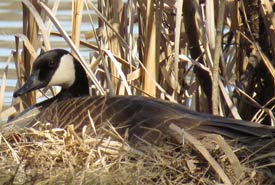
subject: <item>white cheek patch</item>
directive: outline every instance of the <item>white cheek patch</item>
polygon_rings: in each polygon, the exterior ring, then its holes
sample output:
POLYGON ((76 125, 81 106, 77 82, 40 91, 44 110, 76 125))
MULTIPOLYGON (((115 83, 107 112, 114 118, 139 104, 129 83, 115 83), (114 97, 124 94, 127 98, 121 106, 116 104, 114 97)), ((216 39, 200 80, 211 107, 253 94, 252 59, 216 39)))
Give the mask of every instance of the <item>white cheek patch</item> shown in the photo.
POLYGON ((64 88, 68 88, 74 83, 75 79, 75 72, 74 61, 73 57, 69 54, 68 54, 61 57, 59 65, 52 77, 48 85, 48 86, 52 86, 57 85, 61 86, 64 88))

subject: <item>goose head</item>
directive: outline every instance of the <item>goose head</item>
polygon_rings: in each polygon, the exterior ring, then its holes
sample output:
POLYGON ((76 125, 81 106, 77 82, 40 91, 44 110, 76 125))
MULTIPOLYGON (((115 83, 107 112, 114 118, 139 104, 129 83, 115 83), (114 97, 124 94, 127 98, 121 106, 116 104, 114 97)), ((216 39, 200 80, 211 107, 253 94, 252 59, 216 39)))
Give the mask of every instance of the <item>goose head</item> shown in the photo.
POLYGON ((63 49, 55 49, 53 50, 47 51, 38 56, 35 60, 32 69, 31 75, 27 79, 25 83, 21 88, 14 92, 14 97, 17 97, 34 90, 46 87, 57 86, 62 86, 61 92, 56 96, 62 99, 65 99, 69 97, 77 97, 82 96, 89 95, 89 86, 87 77, 85 71, 79 62, 67 51, 63 49))

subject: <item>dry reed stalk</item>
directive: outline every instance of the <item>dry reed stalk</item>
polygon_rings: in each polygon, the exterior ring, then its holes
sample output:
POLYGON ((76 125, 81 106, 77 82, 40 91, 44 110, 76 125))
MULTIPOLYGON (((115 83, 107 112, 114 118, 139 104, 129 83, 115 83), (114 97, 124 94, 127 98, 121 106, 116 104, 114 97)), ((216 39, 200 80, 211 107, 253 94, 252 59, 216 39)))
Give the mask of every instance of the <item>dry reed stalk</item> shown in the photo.
POLYGON ((171 124, 170 127, 171 128, 173 128, 173 131, 177 132, 180 135, 190 143, 202 154, 212 167, 223 181, 226 184, 232 184, 232 183, 228 177, 225 173, 224 171, 218 163, 205 147, 204 147, 202 143, 193 136, 186 131, 182 131, 182 129, 181 129, 175 125, 171 124))
POLYGON ((84 3, 83 0, 73 0, 72 3, 72 36, 72 40, 75 45, 77 49, 79 49, 80 41, 80 31, 82 19, 82 15, 84 3))
POLYGON ((275 54, 275 33, 274 35, 275 27, 275 17, 272 4, 269 2, 271 1, 263 0, 259 6, 260 8, 260 13, 262 17, 265 17, 264 22, 267 28, 269 28, 268 31, 270 38, 271 43, 272 45, 271 47, 273 55, 275 54))
MULTIPOLYGON (((91 0, 87 2, 87 7, 92 8, 103 24, 99 27, 94 29, 93 37, 101 39, 103 44, 93 45, 79 39, 80 28, 80 21, 75 27, 71 37, 80 42, 79 47, 87 47, 95 50, 98 55, 97 60, 108 58, 109 65, 102 69, 96 62, 95 67, 98 73, 104 73, 104 76, 110 75, 111 79, 121 84, 114 88, 108 85, 110 91, 128 94, 147 93, 140 79, 147 75, 147 91, 159 98, 167 98, 174 102, 173 93, 184 103, 188 99, 192 99, 190 104, 198 104, 193 108, 207 112, 218 107, 221 114, 230 115, 239 118, 247 113, 255 120, 261 122, 268 117, 272 125, 274 105, 273 97, 264 102, 260 99, 266 89, 258 90, 263 83, 254 84, 253 80, 260 75, 249 69, 255 60, 256 66, 263 63, 260 69, 264 71, 260 79, 272 87, 273 83, 267 83, 263 77, 267 73, 274 79, 273 58, 268 52, 274 50, 272 39, 265 47, 259 42, 265 39, 258 36, 249 11, 255 4, 248 5, 243 1, 228 1, 223 8, 215 1, 213 6, 221 11, 210 19, 217 22, 217 35, 214 52, 211 44, 214 39, 207 40, 205 32, 205 2, 183 0, 183 17, 185 32, 180 30, 181 6, 175 6, 175 1, 167 0, 157 1, 133 0, 128 2, 129 13, 125 10, 122 18, 122 1, 117 0, 118 5, 101 0, 101 8, 95 7, 91 0), (215 87, 214 80, 218 80, 218 86, 222 92, 219 103, 211 91, 212 82, 215 87), (237 87, 242 81, 243 75, 249 75, 251 72, 253 79, 248 77, 245 82, 245 88, 237 87), (244 98, 257 111, 253 111, 244 104, 240 106, 244 98), (234 100, 232 93, 239 92, 243 99, 234 100), (133 29, 137 22, 139 34, 135 35, 133 29), (227 34, 221 27, 225 27, 230 30, 227 34), (223 17, 221 12, 224 7, 226 10, 223 17), (228 90, 232 85, 236 91, 228 90), (129 26, 128 32, 122 29, 129 26), (126 25, 127 16, 131 18, 126 25), (131 85, 127 81, 134 81, 131 85), (236 103, 239 109, 234 108, 236 103), (134 50, 137 44, 138 50, 134 50), (213 80, 209 77, 213 74, 213 80), (207 109, 203 106, 208 104, 207 109), (134 11, 136 7, 138 14, 134 11), (197 79, 192 78, 196 75, 197 79)), ((214 138, 217 144, 215 149, 207 148, 207 144, 193 139, 191 134, 184 138, 190 143, 182 150, 177 144, 149 147, 148 154, 131 152, 121 146, 125 144, 122 137, 115 134, 113 128, 104 130, 104 134, 110 137, 102 139, 92 138, 83 131, 82 137, 76 135, 72 127, 66 131, 57 129, 52 132, 46 131, 27 130, 24 134, 17 137, 23 139, 8 144, 0 138, 1 149, 0 172, 8 164, 14 169, 18 166, 18 171, 12 171, 11 179, 23 179, 19 175, 29 171, 35 172, 37 168, 46 169, 42 175, 37 172, 37 181, 51 184, 58 181, 64 184, 69 181, 94 184, 96 182, 115 182, 119 184, 136 181, 145 184, 152 183, 174 184, 191 183, 236 183, 245 184, 258 182, 264 184, 258 177, 259 173, 256 169, 261 169, 270 182, 275 182, 271 175, 274 153, 270 144, 263 147, 256 146, 248 149, 236 145, 232 146, 219 137, 214 138), (111 137, 122 142, 112 141, 111 137), (22 159, 21 165, 16 164, 22 159)), ((69 36, 61 26, 56 16, 57 6, 52 11, 41 1, 39 4, 46 12, 51 21, 57 28, 79 58, 83 62, 82 58, 78 51, 78 46, 72 42, 69 36)), ((255 3, 262 9, 258 14, 267 23, 260 28, 273 24, 273 14, 270 10, 270 2, 263 1, 255 3), (268 12, 268 18, 264 16, 268 12)), ((22 35, 16 35, 16 50, 19 55, 19 37, 23 40, 24 46, 32 59, 36 57, 36 44, 32 45, 32 39, 22 35)), ((50 26, 46 26, 35 16, 40 30, 50 32, 50 26)), ((104 84, 100 84, 94 76, 90 75, 95 82, 100 93, 104 94, 104 84)), ((38 10, 30 8, 31 14, 37 15, 38 10)), ((19 77, 23 66, 17 66, 19 77)), ((267 29, 271 39, 272 30, 267 29)), ((101 136, 96 130, 96 137, 101 136)), ((21 63, 19 56, 15 59, 21 63)), ((24 174, 26 179, 31 177, 24 174)), ((30 1, 23 0, 25 4, 30 1)), ((43 41, 48 38, 43 36, 43 41)))
POLYGON ((2 81, 0 91, 0 119, 2 116, 2 112, 4 104, 4 94, 6 86, 6 80, 8 75, 9 65, 10 62, 13 56, 11 55, 10 55, 6 63, 2 77, 2 81))
POLYGON ((222 148, 221 149, 225 154, 225 156, 229 161, 232 167, 234 173, 234 177, 235 176, 237 180, 238 179, 243 175, 244 175, 244 170, 243 166, 242 166, 240 161, 234 152, 231 147, 224 139, 224 138, 218 135, 214 135, 214 134, 209 136, 210 138, 215 140, 216 141, 218 146, 222 148))
MULTIPOLYGON (((60 1, 62 0, 55 0, 52 10, 52 12, 55 16, 56 14, 56 13, 60 4, 60 1)), ((48 23, 46 27, 47 29, 46 33, 48 37, 49 37, 52 30, 53 23, 51 22, 53 21, 48 21, 48 23)))
MULTIPOLYGON (((138 10, 137 5, 137 1, 135 0, 129 0, 127 4, 125 9, 128 8, 126 9, 128 10, 124 10, 123 18, 122 16, 124 22, 126 22, 128 18, 128 24, 124 30, 127 42, 129 45, 129 51, 128 55, 126 52, 126 56, 128 60, 130 65, 133 65, 135 60, 134 59, 134 55, 137 53, 134 53, 134 44, 136 44, 134 34, 133 32, 134 30, 136 11, 138 10)), ((132 68, 130 66, 130 73, 132 72, 132 68)))
MULTIPOLYGON (((23 66, 21 64, 20 66, 21 60, 21 53, 19 51, 19 38, 17 37, 15 37, 15 51, 14 56, 15 66, 17 78, 18 79, 16 87, 18 87, 24 84, 21 84, 21 80, 18 78, 21 77, 21 73, 24 71, 19 68, 23 66)), ((22 112, 24 108, 23 109, 22 101, 21 101, 16 105, 12 106, 10 106, 14 108, 14 112, 12 112, 9 116, 9 117, 13 114, 18 111, 21 112, 22 112)), ((14 102, 14 98, 12 102, 13 104, 14 102)))
MULTIPOLYGON (((31 3, 30 0, 22 0, 22 3, 27 7, 34 19, 33 20, 38 27, 40 32, 41 32, 43 40, 44 45, 46 50, 49 50, 51 48, 48 35, 47 33, 47 29, 46 28, 43 20, 41 11, 38 7, 37 0, 33 0, 31 3)), ((37 39, 41 38, 39 37, 41 36, 37 35, 37 39)))
MULTIPOLYGON (((40 46, 39 45, 38 26, 37 25, 34 17, 30 12, 26 5, 24 3, 23 6, 23 34, 27 36, 30 41, 30 42, 35 49, 36 49, 40 46)), ((22 63, 20 64, 24 70, 21 74, 24 76, 19 76, 18 78, 21 83, 19 84, 23 84, 25 81, 27 76, 29 76, 31 69, 32 64, 35 58, 32 57, 26 47, 24 47, 23 58, 22 63)), ((32 105, 36 103, 36 94, 35 92, 31 92, 21 97, 24 103, 25 101, 25 105, 29 105, 28 106, 32 105)), ((38 6, 36 0, 33 0, 32 2, 34 6, 38 6)))
POLYGON ((183 0, 179 0, 181 1, 177 1, 176 8, 177 6, 176 19, 175 42, 175 58, 174 65, 175 87, 174 98, 177 99, 179 83, 179 61, 180 43, 181 30, 182 20, 182 12, 183 0))
MULTIPOLYGON (((111 0, 109 6, 110 6, 107 17, 113 25, 112 25, 114 30, 119 33, 121 34, 120 32, 122 24, 121 23, 122 14, 123 4, 122 0, 111 0)), ((108 28, 107 27, 108 35, 109 48, 112 52, 112 53, 119 57, 123 56, 122 55, 121 46, 120 48, 119 38, 117 37, 116 36, 114 32, 108 28)), ((119 86, 119 82, 116 78, 112 78, 113 87, 116 95, 117 94, 118 94, 120 88, 119 86)), ((112 62, 110 64, 110 71, 112 75, 117 76, 118 76, 117 66, 112 62)))
MULTIPOLYGON (((164 1, 162 0, 159 1, 157 1, 155 6, 156 6, 155 14, 156 24, 156 33, 155 39, 156 37, 155 43, 156 47, 155 56, 156 63, 155 76, 156 78, 154 79, 158 82, 159 82, 160 68, 160 54, 162 51, 161 46, 163 43, 161 40, 163 18, 164 6, 164 1)), ((156 94, 155 98, 156 97, 160 96, 157 93, 157 87, 155 87, 156 94)))
MULTIPOLYGON (((115 58, 112 53, 108 50, 106 52, 107 56, 109 56, 110 60, 112 63, 114 68, 115 68, 123 83, 125 88, 126 88, 127 95, 132 95, 132 93, 126 78, 125 75, 122 70, 121 65, 115 58)), ((118 75, 111 73, 115 76, 116 76, 118 75)))
MULTIPOLYGON (((104 49, 99 48, 95 45, 82 40, 80 40, 80 45, 83 46, 84 46, 93 50, 99 51, 100 50, 102 51, 105 56, 107 51, 104 49)), ((136 70, 137 69, 136 67, 129 64, 127 60, 124 59, 113 54, 116 59, 117 60, 124 66, 122 67, 129 68, 130 68, 131 66, 132 70, 136 70)), ((63 37, 62 34, 61 34, 57 32, 51 32, 51 35, 62 37, 63 37)), ((93 71, 95 67, 98 67, 96 66, 93 68, 92 69, 93 71)))
POLYGON ((122 45, 122 47, 126 49, 127 53, 129 49, 129 47, 127 43, 119 33, 119 32, 116 31, 112 25, 112 23, 111 25, 108 21, 98 9, 91 1, 88 1, 87 3, 89 7, 91 7, 96 13, 96 14, 100 19, 101 20, 115 33, 116 37, 118 37, 121 45, 122 45))
POLYGON ((219 115, 219 111, 218 104, 220 99, 219 86, 219 71, 220 57, 223 57, 222 52, 222 47, 221 49, 223 34, 223 26, 225 10, 225 1, 221 0, 219 6, 219 7, 216 31, 215 48, 214 53, 212 56, 214 63, 213 62, 212 81, 212 113, 215 115, 219 115))
MULTIPOLYGON (((227 184, 234 183, 262 183, 266 182, 260 179, 269 173, 262 174, 254 171, 253 180, 249 174, 254 169, 253 160, 259 162, 259 167, 264 168, 272 167, 272 163, 264 164, 259 161, 270 157, 275 158, 273 154, 264 155, 260 154, 263 147, 258 147, 257 152, 260 155, 252 160, 250 152, 240 152, 245 149, 233 150, 234 146, 227 144, 221 137, 215 136, 210 137, 218 143, 212 147, 203 144, 210 140, 206 140, 204 143, 194 139, 190 134, 184 132, 184 136, 187 141, 184 147, 173 144, 169 141, 163 142, 161 146, 148 145, 142 144, 139 149, 134 149, 129 146, 125 140, 118 135, 113 128, 99 131, 96 136, 87 135, 85 132, 82 137, 76 137, 72 126, 66 130, 57 128, 50 131, 48 130, 41 131, 33 129, 25 129, 24 134, 18 134, 16 138, 16 143, 13 143, 12 138, 7 139, 0 135, 0 145, 1 149, 0 154, 0 168, 1 174, 5 174, 8 179, 0 178, 0 182, 6 182, 10 177, 14 182, 28 182, 30 178, 34 179, 32 175, 36 173, 35 180, 38 183, 59 183, 72 181, 79 182, 80 179, 85 184, 100 182, 125 182, 121 184, 130 184, 134 181, 138 181, 142 184, 152 184, 168 182, 172 184, 195 183, 222 183, 223 181, 227 184), (249 166, 239 162, 239 156, 243 157, 248 156, 249 161, 246 164, 252 163, 249 166), (207 168, 209 161, 216 173, 207 168), (7 172, 7 161, 10 169, 7 172), (114 141, 114 136, 120 137, 114 141), (221 150, 224 154, 217 151, 221 150), (227 160, 232 164, 228 164, 227 160), (240 174, 242 177, 238 178, 240 174)), ((265 149, 269 150, 273 148, 271 144, 265 145, 265 149)), ((267 176, 264 178, 273 183, 274 178, 267 176)), ((180 130, 179 134, 183 134, 180 130)))
POLYGON ((52 13, 52 12, 43 2, 39 2, 39 4, 43 10, 44 10, 48 17, 49 17, 56 27, 60 32, 63 36, 63 37, 69 45, 70 46, 72 50, 76 55, 79 59, 81 63, 88 75, 91 79, 99 92, 99 94, 105 94, 105 93, 102 87, 96 78, 94 74, 87 65, 84 61, 83 57, 82 57, 74 44, 71 40, 67 33, 66 32, 62 27, 59 22, 56 18, 52 13))
POLYGON ((234 118, 234 119, 238 119, 241 120, 241 118, 238 111, 236 107, 233 103, 230 97, 226 91, 225 87, 221 81, 220 79, 219 81, 219 86, 222 94, 228 107, 229 107, 230 111, 232 114, 234 118))
MULTIPOLYGON (((102 31, 101 36, 101 37, 98 37, 98 36, 93 25, 93 20, 91 16, 89 16, 90 19, 92 24, 93 34, 96 41, 97 47, 99 52, 100 60, 102 61, 101 63, 103 66, 105 72, 105 76, 100 80, 105 81, 104 79, 106 79, 108 85, 107 86, 108 90, 109 88, 109 93, 112 95, 116 94, 115 93, 114 85, 112 81, 110 71, 109 71, 107 59, 103 53, 102 49, 105 48, 107 48, 107 39, 102 39, 103 36, 103 38, 107 38, 105 23, 109 26, 111 26, 110 25, 106 19, 99 19, 102 21, 99 21, 100 30, 102 31), (100 44, 100 43, 104 43, 105 44, 100 44), (105 34, 105 37, 104 36, 105 34)), ((99 18, 103 17, 98 9, 94 6, 92 2, 90 2, 90 6, 91 4, 93 8, 99 14, 100 14, 99 18)), ((104 10, 108 10, 107 9, 106 7, 100 7, 101 3, 99 1, 99 8, 104 10)), ((86 6, 88 9, 87 3, 86 6)))
MULTIPOLYGON (((156 53, 157 55, 157 47, 156 43, 157 37, 157 26, 156 13, 154 9, 154 2, 149 0, 147 1, 146 2, 146 15, 144 15, 146 21, 145 36, 145 54, 144 63, 145 67, 148 71, 153 79, 153 80, 157 81, 157 77, 158 71, 157 73, 158 67, 158 63, 156 53)), ((151 96, 154 97, 156 96, 156 89, 153 81, 152 81, 145 73, 143 81, 143 90, 151 96)))
MULTIPOLYGON (((138 91, 147 83, 136 83, 146 76, 151 83, 148 87, 157 86, 160 92, 157 97, 167 97, 178 94, 180 102, 186 102, 185 98, 190 98, 193 102, 197 101, 196 110, 204 110, 204 105, 207 102, 214 107, 220 106, 221 114, 228 115, 227 109, 232 112, 235 118, 240 118, 244 113, 233 108, 234 106, 231 95, 226 92, 229 85, 235 85, 232 79, 234 76, 234 65, 236 65, 241 75, 242 71, 247 67, 247 63, 242 55, 247 55, 240 51, 238 45, 234 46, 227 50, 222 54, 216 54, 221 60, 221 66, 216 67, 220 72, 219 76, 223 78, 218 82, 222 93, 221 101, 208 102, 217 99, 211 94, 220 91, 208 90, 213 81, 209 79, 209 72, 214 75, 219 73, 212 73, 212 57, 216 62, 210 51, 212 42, 208 42, 203 31, 206 28, 198 28, 193 24, 202 25, 205 20, 203 16, 205 15, 203 3, 184 1, 185 5, 182 7, 188 9, 184 12, 184 21, 186 32, 179 32, 179 25, 175 22, 180 22, 179 15, 168 15, 169 11, 175 11, 180 10, 180 6, 175 6, 175 2, 163 0, 153 4, 155 9, 153 10, 145 6, 151 2, 140 1, 128 1, 129 11, 125 11, 122 19, 122 2, 116 5, 109 2, 101 2, 106 8, 104 14, 100 13, 90 1, 86 4, 95 10, 97 15, 106 26, 96 29, 96 32, 108 43, 109 47, 113 54, 108 53, 116 58, 119 62, 123 62, 121 70, 125 75, 117 74, 117 67, 114 66, 113 60, 109 60, 109 65, 104 68, 105 76, 109 75, 112 80, 107 79, 109 84, 120 76, 124 76, 127 80, 135 80, 134 86, 138 91), (150 32, 141 19, 153 13, 158 15, 156 21, 151 24, 157 26, 152 35, 157 39, 151 43, 153 47, 149 47, 150 32), (177 59, 178 54, 172 52, 173 50, 182 52, 186 55, 190 54, 199 64, 192 63, 191 66, 187 66, 182 59, 178 62, 170 62, 177 59), (155 62, 152 60, 144 66, 142 62, 138 67, 132 66, 132 62, 136 63, 145 61, 144 53, 154 54, 147 49, 153 49, 156 54, 155 62), (191 92, 195 93, 196 84, 199 84, 205 92, 207 98, 205 100, 197 88, 198 97, 190 95, 183 97, 183 92, 191 92), (127 20, 127 15, 130 19, 128 25, 130 34, 122 35, 126 31, 118 28, 119 20, 127 20), (199 80, 192 80, 186 87, 185 80, 181 81, 195 74, 196 74, 199 80), (179 43, 184 39, 188 41, 189 49, 183 50, 179 43), (138 22, 139 35, 133 35, 134 24, 138 22), (171 68, 171 64, 180 67, 178 77, 176 77, 177 69, 171 68), (152 73, 146 65, 148 64, 155 66, 152 73), (135 42, 139 47, 138 54, 134 49, 135 42), (179 92, 174 91, 178 83, 179 92), (138 9, 139 14, 135 14, 134 9, 138 9), (177 30, 175 35, 169 30, 177 30), (102 34, 104 30, 107 30, 106 34, 102 34), (200 47, 198 41, 203 42, 200 47), (154 65, 160 63, 160 67, 154 65), (161 79, 155 79, 156 75, 161 79), (227 60, 230 59, 230 66, 227 60), (242 64, 242 69, 238 68, 242 64), (130 67, 130 70, 124 70, 130 67), (192 30, 192 38, 190 33, 192 30), (234 54, 236 58, 232 57, 234 54), (157 74, 159 70, 161 73, 157 74), (129 62, 125 60, 127 58, 129 62)), ((221 28, 227 26, 231 31, 237 29, 241 30, 240 21, 244 22, 243 26, 247 26, 250 33, 254 31, 248 23, 246 15, 246 3, 230 2, 225 5, 229 8, 230 13, 224 14, 228 21, 220 24, 221 28), (245 16, 241 17, 238 10, 239 5, 245 16)), ((249 38, 240 31, 233 33, 236 43, 247 42, 254 47, 253 55, 257 55, 258 62, 262 60, 273 77, 274 75, 270 60, 267 54, 263 52, 260 45, 256 43, 255 37, 249 38)), ((43 36, 43 40, 48 40, 45 33, 49 33, 49 26, 45 26, 34 5, 28 8, 35 17, 43 36)), ((122 85, 112 88, 112 84, 107 86, 112 94, 125 93, 125 82, 115 80, 122 85)), ((31 53, 31 57, 35 56, 33 47, 24 36, 21 36, 24 44, 31 53)), ((102 52, 100 57, 104 58, 107 56, 105 50, 99 50, 100 46, 91 45, 79 40, 84 45, 102 52)), ((257 120, 262 120, 268 113, 271 120, 272 118, 270 111, 260 111, 264 114, 257 120)), ((271 5, 264 2, 258 5, 265 7, 271 5)), ((222 39, 217 39, 217 45, 221 45, 222 39)), ((24 5, 29 5, 29 1, 23 0, 24 5)), ((252 101, 253 97, 248 93, 249 101, 252 101)), ((56 13, 58 3, 55 3, 54 9, 56 13)), ((269 10, 262 9, 262 14, 269 10)), ((224 39, 228 37, 229 33, 224 35, 224 39)), ((214 6, 220 8, 221 3, 214 6)), ((72 36, 80 35, 73 32, 72 36)), ((80 25, 73 27, 77 30, 80 25)), ((215 19, 221 17, 216 15, 215 19)), ((239 105, 238 109, 243 109, 239 105)), ((55 17, 52 13, 50 16, 55 17)), ((237 85, 239 79, 236 82, 237 85)))
MULTIPOLYGON (((203 30, 203 25, 201 17, 196 15, 200 13, 200 9, 196 2, 189 0, 185 0, 183 5, 183 9, 184 23, 186 34, 190 49, 190 54, 192 58, 196 60, 203 65, 210 59, 208 50, 204 47, 205 53, 206 51, 205 57, 202 57, 203 51, 200 45, 200 40, 204 40, 203 45, 207 47, 206 39, 204 39, 204 34, 200 32, 202 28, 203 30), (197 17, 200 22, 199 22, 202 27, 198 27, 197 21, 197 17)), ((207 112, 211 112, 212 96, 212 80, 209 73, 194 65, 194 73, 196 74, 197 80, 202 89, 203 92, 201 93, 197 90, 198 97, 196 97, 197 104, 195 109, 207 112)), ((210 69, 212 67, 208 66, 210 69)))

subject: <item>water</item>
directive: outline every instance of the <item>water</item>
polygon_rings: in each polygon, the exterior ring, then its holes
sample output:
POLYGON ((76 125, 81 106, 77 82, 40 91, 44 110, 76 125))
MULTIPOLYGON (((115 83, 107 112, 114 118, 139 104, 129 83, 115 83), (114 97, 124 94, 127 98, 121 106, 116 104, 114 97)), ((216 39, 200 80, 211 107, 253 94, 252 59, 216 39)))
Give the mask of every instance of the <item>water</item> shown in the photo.
MULTIPOLYGON (((12 2, 7 0, 2 0, 0 4, 0 17, 1 15, 0 24, 0 84, 2 87, 2 82, 3 70, 6 66, 7 65, 7 61, 10 55, 12 50, 15 50, 15 39, 14 34, 19 33, 21 33, 22 25, 22 21, 21 2, 17 1, 12 2)), ((6 81, 6 89, 4 95, 4 109, 8 107, 11 103, 12 99, 12 93, 14 89, 16 84, 15 75, 15 66, 13 62, 12 61, 9 65, 8 78, 6 81)))
MULTIPOLYGON (((12 52, 15 51, 15 34, 22 33, 22 6, 21 1, 2 0, 0 3, 0 17, 1 15, 0 24, 0 86, 2 84, 3 69, 7 66, 7 61, 12 52)), ((16 78, 16 74, 14 60, 9 65, 8 78, 6 82, 6 90, 4 94, 4 110, 10 106, 12 101, 12 95, 15 88, 17 82, 16 78)), ((64 29, 70 34, 71 28, 71 0, 62 0, 59 5, 59 9, 57 12, 57 17, 61 24, 64 29)), ((81 38, 84 38, 84 33, 91 30, 91 23, 87 15, 87 14, 93 12, 91 11, 83 10, 83 22, 81 26, 81 38)), ((70 49, 66 43, 62 37, 51 36, 50 41, 53 48, 59 48, 70 49)), ((86 48, 81 48, 80 51, 84 59, 88 60, 90 50, 86 48)), ((49 5, 53 4, 54 0, 49 0, 49 5)), ((22 39, 20 42, 20 49, 22 49, 22 39)), ((57 31, 54 25, 52 31, 57 31)))

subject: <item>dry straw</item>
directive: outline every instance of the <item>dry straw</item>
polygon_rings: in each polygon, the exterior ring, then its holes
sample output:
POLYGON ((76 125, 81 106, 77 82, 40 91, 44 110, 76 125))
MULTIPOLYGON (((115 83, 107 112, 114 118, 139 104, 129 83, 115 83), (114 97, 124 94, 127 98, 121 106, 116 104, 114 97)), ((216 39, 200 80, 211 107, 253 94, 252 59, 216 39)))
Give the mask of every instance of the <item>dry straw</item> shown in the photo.
MULTIPOLYGON (((274 125, 274 68, 272 62, 274 58, 274 16, 271 2, 266 0, 249 2, 243 1, 200 1, 186 0, 182 1, 164 0, 156 1, 134 0, 125 1, 119 0, 110 1, 98 0, 97 4, 90 0, 72 1, 72 28, 69 32, 61 26, 57 13, 63 4, 58 1, 47 4, 43 1, 22 0, 24 13, 23 20, 23 34, 16 34, 14 57, 19 87, 31 71, 31 65, 37 54, 37 48, 51 49, 50 36, 61 36, 85 69, 92 83, 92 94, 144 95, 168 100, 184 104, 195 110, 259 122, 274 125), (78 51, 85 47, 93 51, 89 65, 78 51), (80 29, 84 19, 91 25, 91 30, 85 33, 80 29), (51 31, 54 25, 58 32, 51 31), (24 49, 21 54, 20 42, 24 49)), ((87 134, 85 126, 81 136, 77 135, 72 125, 66 130, 59 128, 51 130, 36 130, 28 127, 19 133, 13 133, 8 136, 0 135, 0 184, 138 184, 274 184, 274 140, 250 140, 245 143, 240 143, 236 140, 228 141, 217 135, 212 135, 200 141, 186 131, 173 128, 179 135, 178 141, 184 140, 184 145, 176 144, 172 138, 164 138, 158 146, 142 141, 138 147, 127 144, 127 136, 119 136, 111 126, 102 131, 95 130, 93 135, 87 134)), ((40 93, 26 96, 22 101, 18 100, 1 114, 7 117, 35 102, 40 93)), ((6 79, 8 78, 8 67, 9 59, 2 75, 0 102, 0 112, 2 111, 6 79)), ((95 128, 91 117, 91 127, 95 128)))

